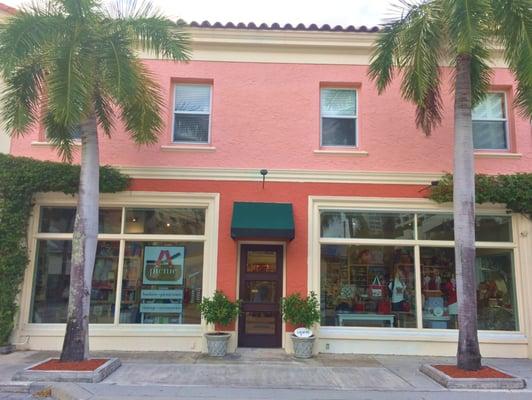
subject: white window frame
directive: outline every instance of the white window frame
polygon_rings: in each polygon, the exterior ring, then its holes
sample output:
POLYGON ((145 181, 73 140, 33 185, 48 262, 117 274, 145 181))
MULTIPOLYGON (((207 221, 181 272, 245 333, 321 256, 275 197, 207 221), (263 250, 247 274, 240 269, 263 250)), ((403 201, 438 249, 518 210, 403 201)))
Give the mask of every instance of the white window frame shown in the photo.
MULTIPOLYGON (((122 208, 122 220, 121 233, 117 234, 102 233, 97 236, 98 241, 115 241, 120 243, 118 265, 117 270, 114 318, 113 323, 103 324, 90 324, 91 336, 148 336, 154 333, 165 333, 177 336, 197 336, 207 331, 207 325, 202 317, 200 324, 132 324, 120 323, 121 290, 124 262, 125 242, 135 241, 204 242, 202 293, 209 296, 216 288, 218 240, 219 193, 190 193, 124 192, 119 194, 101 194, 100 199, 100 208, 122 208), (125 234, 125 208, 205 208, 205 230, 203 235, 125 234)), ((42 207, 76 207, 76 198, 58 193, 46 193, 37 195, 29 227, 29 265, 26 270, 20 300, 20 308, 18 328, 18 335, 41 336, 47 331, 50 336, 64 335, 65 323, 30 323, 33 297, 33 291, 37 258, 37 245, 39 240, 72 240, 73 233, 39 233, 40 212, 42 207)))
POLYGON ((360 147, 359 139, 359 119, 358 114, 359 96, 359 92, 357 88, 345 87, 341 87, 322 86, 320 89, 319 103, 320 115, 320 148, 333 148, 356 149, 360 147), (323 145, 323 118, 353 119, 355 120, 355 146, 343 145, 323 145), (323 90, 332 90, 351 91, 355 92, 356 103, 355 106, 355 116, 347 116, 329 115, 322 113, 322 107, 321 103, 322 95, 323 90))
MULTIPOLYGON (((366 339, 370 337, 382 340, 438 340, 454 340, 457 336, 457 329, 443 329, 423 328, 423 324, 421 278, 420 247, 445 247, 454 248, 454 241, 424 240, 417 240, 417 213, 453 213, 452 206, 441 206, 427 199, 373 198, 353 197, 309 196, 308 221, 308 291, 314 291, 321 299, 321 244, 394 246, 408 246, 414 249, 416 284, 416 308, 417 328, 359 327, 319 326, 320 336, 325 338, 366 339), (414 239, 381 239, 321 238, 320 231, 321 226, 320 211, 332 211, 344 211, 415 213, 415 221, 414 239)), ((525 304, 521 264, 517 242, 519 238, 515 215, 511 215, 512 242, 476 242, 476 248, 504 249, 513 251, 513 261, 518 330, 510 331, 480 330, 479 337, 483 340, 511 340, 521 341, 526 331, 525 304)), ((504 208, 496 206, 477 206, 477 215, 508 216, 504 208)))
POLYGON ((212 113, 212 99, 213 85, 209 83, 181 83, 177 82, 172 86, 173 90, 173 99, 171 137, 171 141, 173 144, 186 145, 204 145, 211 144, 211 135, 212 113), (189 115, 209 115, 208 132, 208 136, 207 141, 178 141, 174 140, 174 134, 176 114, 189 115), (203 86, 209 88, 209 112, 185 111, 176 111, 176 91, 178 86, 203 86))
POLYGON ((491 91, 486 94, 502 94, 504 103, 504 112, 505 118, 476 119, 472 118, 472 122, 504 122, 505 135, 506 143, 506 148, 495 148, 497 149, 489 148, 474 148, 474 151, 481 151, 479 152, 488 151, 509 151, 511 147, 510 145, 509 124, 508 106, 507 97, 507 93, 504 91, 491 91))

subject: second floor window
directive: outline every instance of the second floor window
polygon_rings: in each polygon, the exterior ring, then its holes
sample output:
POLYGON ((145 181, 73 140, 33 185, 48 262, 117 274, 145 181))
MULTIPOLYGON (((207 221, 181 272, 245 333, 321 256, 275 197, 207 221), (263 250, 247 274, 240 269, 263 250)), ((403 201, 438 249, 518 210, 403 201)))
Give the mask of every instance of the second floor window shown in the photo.
POLYGON ((506 112, 505 97, 504 93, 489 93, 484 100, 473 109, 472 115, 474 148, 481 150, 494 149, 503 150, 508 149, 507 120, 506 112))
POLYGON ((210 137, 211 90, 211 85, 187 84, 175 84, 174 104, 173 142, 180 143, 209 143, 210 137))
POLYGON ((357 93, 355 89, 321 88, 320 104, 321 112, 321 131, 320 146, 342 146, 355 147, 358 145, 357 140, 357 93))

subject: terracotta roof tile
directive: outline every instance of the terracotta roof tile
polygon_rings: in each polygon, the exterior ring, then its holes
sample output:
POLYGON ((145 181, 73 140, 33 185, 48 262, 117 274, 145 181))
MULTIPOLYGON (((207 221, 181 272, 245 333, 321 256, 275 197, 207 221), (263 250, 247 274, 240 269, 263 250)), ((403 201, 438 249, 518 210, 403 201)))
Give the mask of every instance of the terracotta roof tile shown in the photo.
POLYGON ((307 26, 305 24, 301 23, 294 25, 288 23, 284 25, 280 25, 279 23, 271 23, 273 24, 262 23, 258 25, 252 22, 247 24, 242 22, 238 23, 229 22, 224 24, 220 22, 216 22, 212 23, 208 21, 199 22, 197 21, 193 21, 187 25, 191 26, 189 27, 200 28, 231 29, 265 30, 285 30, 308 31, 318 31, 341 32, 378 32, 379 30, 378 26, 368 27, 363 25, 358 27, 351 25, 347 26, 337 25, 333 27, 327 24, 320 26, 316 24, 311 24, 307 26))

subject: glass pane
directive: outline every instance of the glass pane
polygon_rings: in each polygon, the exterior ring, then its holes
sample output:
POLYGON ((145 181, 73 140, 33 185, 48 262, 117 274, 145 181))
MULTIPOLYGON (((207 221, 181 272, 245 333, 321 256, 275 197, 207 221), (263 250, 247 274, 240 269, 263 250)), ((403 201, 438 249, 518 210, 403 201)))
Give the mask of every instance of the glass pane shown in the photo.
POLYGON ((99 209, 99 233, 112 234, 117 234, 121 233, 122 209, 118 208, 114 209, 99 209))
MULTIPOLYGON (((72 233, 74 227, 76 208, 74 207, 41 207, 40 218, 39 232, 46 233, 72 233)), ((103 208, 99 210, 99 233, 120 233, 121 225, 121 209, 107 209, 103 208)))
POLYGON ((322 120, 322 146, 356 146, 356 118, 324 118, 322 120))
POLYGON ((473 121, 473 133, 474 149, 507 149, 506 121, 473 121))
POLYGON ((252 335, 275 335, 275 317, 273 312, 245 312, 245 333, 252 335))
POLYGON ((72 233, 73 231, 75 218, 76 208, 72 207, 67 208, 65 207, 41 207, 40 212, 40 219, 39 232, 48 233, 72 233))
POLYGON ((423 327, 433 329, 457 329, 457 315, 458 311, 456 285, 454 257, 454 248, 421 248, 420 251, 422 282, 423 308, 423 327))
POLYGON ((357 212, 323 211, 321 214, 321 237, 354 238, 406 239, 414 239, 414 214, 391 213, 357 212))
POLYGON ((276 296, 276 281, 247 281, 246 286, 245 301, 255 303, 274 303, 276 296))
POLYGON ((446 240, 450 241, 454 240, 454 220, 452 214, 418 214, 418 240, 446 240))
POLYGON ((174 234, 203 235, 205 230, 205 210, 198 208, 153 209, 129 208, 126 210, 125 233, 136 234, 174 234))
POLYGON ((195 142, 208 143, 209 137, 209 115, 179 114, 175 114, 174 123, 174 134, 173 138, 174 142, 195 142))
POLYGON ((334 89, 321 89, 321 112, 323 116, 356 116, 356 90, 334 89))
POLYGON ((199 112, 210 113, 210 86, 204 85, 176 85, 175 90, 175 111, 199 112))
POLYGON ((476 241, 503 242, 512 242, 512 230, 511 217, 501 216, 476 216, 476 241))
POLYGON ((513 260, 513 250, 476 249, 476 267, 478 291, 477 290, 478 304, 478 329, 483 330, 506 330, 511 331, 518 330, 518 319, 513 260))
POLYGON ((93 273, 91 299, 90 318, 90 323, 114 323, 114 318, 116 291, 116 282, 119 258, 119 242, 99 242, 95 264, 95 268, 93 273))
POLYGON ((247 272, 257 272, 262 273, 266 272, 271 273, 275 273, 277 270, 277 253, 274 251, 247 251, 247 266, 246 268, 247 272))
MULTIPOLYGON (((518 330, 517 313, 517 308, 512 250, 482 249, 476 249, 476 260, 475 265, 477 288, 478 310, 478 330, 518 330)), ((458 312, 455 273, 455 260, 453 248, 420 248, 423 296, 423 324, 424 328, 443 329, 456 329, 458 312)))
MULTIPOLYGON (((31 323, 65 323, 66 315, 69 293, 71 258, 71 241, 38 240, 36 268, 31 317, 31 323)), ((98 242, 96 259, 92 285, 90 323, 112 323, 114 318, 114 310, 116 287, 116 280, 118 264, 119 242, 98 242)))
POLYGON ((202 295, 203 263, 203 243, 181 242, 127 242, 125 249, 124 268, 122 285, 120 323, 131 324, 200 324, 201 320, 198 305, 201 301, 202 295))
POLYGON ((410 247, 343 245, 321 245, 321 324, 325 326, 362 326, 416 328, 414 250, 410 247))
POLYGON ((472 112, 472 118, 476 120, 481 119, 501 119, 505 117, 504 93, 489 93, 482 102, 475 106, 472 112))

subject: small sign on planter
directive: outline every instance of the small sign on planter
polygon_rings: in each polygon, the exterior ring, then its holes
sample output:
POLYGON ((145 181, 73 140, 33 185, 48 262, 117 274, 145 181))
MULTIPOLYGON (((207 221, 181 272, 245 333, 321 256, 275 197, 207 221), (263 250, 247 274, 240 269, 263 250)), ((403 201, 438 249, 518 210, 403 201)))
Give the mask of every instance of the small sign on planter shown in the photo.
POLYGON ((306 338, 311 337, 313 333, 312 332, 311 330, 303 327, 302 327, 294 330, 294 335, 299 338, 306 338))

